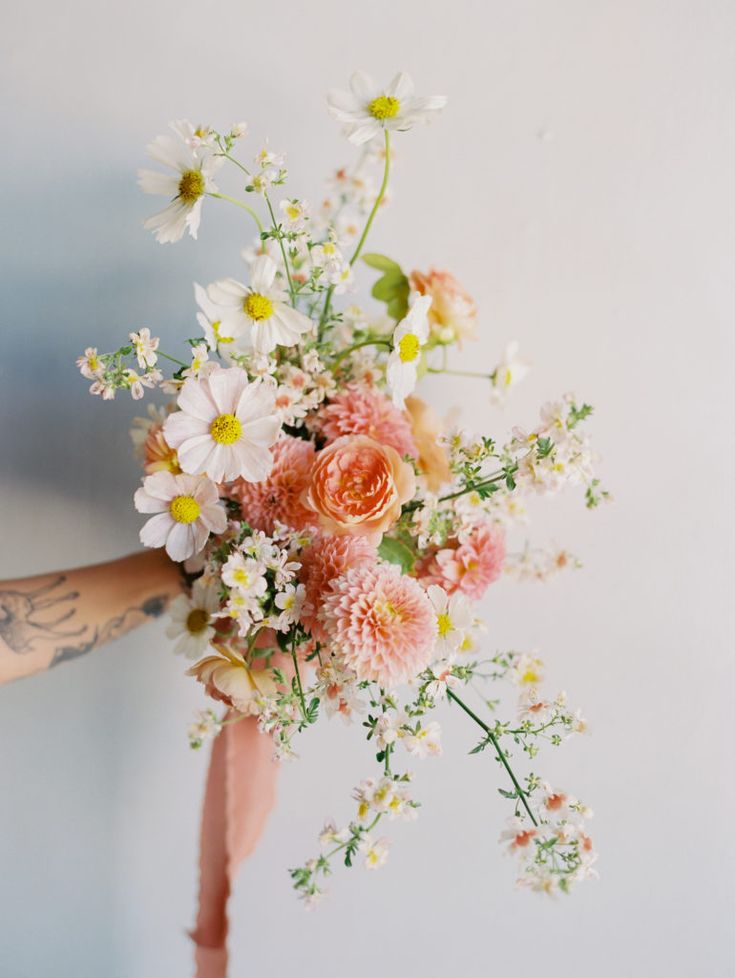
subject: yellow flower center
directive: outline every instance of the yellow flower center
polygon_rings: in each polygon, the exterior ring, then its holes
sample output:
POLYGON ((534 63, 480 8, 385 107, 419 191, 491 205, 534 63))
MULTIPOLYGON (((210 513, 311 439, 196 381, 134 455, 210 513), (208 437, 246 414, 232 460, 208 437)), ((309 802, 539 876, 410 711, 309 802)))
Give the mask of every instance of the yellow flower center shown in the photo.
POLYGON ((450 616, 445 613, 437 615, 437 624, 440 637, 444 638, 453 628, 452 622, 450 616))
POLYGON ((534 684, 534 685, 540 681, 540 675, 534 668, 530 667, 521 675, 521 682, 524 684, 534 684))
POLYGON ((186 621, 186 627, 189 632, 194 635, 199 634, 205 630, 209 623, 210 616, 207 611, 201 608, 195 608, 190 611, 186 621))
POLYGON ((230 336, 224 336, 221 332, 222 322, 219 319, 211 324, 214 335, 217 342, 219 345, 232 343, 234 338, 230 336))
POLYGON ((237 441, 240 437, 242 432, 242 426, 239 420, 232 414, 221 414, 212 421, 210 428, 210 433, 214 441, 219 444, 230 445, 237 441))
POLYGON ((371 101, 368 106, 368 110, 373 117, 379 120, 391 119, 395 118, 400 110, 400 100, 392 96, 382 95, 371 101))
POLYGON ((398 346, 399 357, 402 362, 412 362, 419 356, 420 343, 418 337, 414 334, 408 333, 400 339, 398 346))
POLYGON ((180 523, 187 524, 194 522, 200 515, 200 507, 196 500, 191 496, 187 495, 182 495, 172 498, 170 505, 170 514, 175 521, 180 523))
POLYGON ((178 193, 179 198, 186 204, 191 205, 195 203, 203 194, 205 189, 205 181, 202 173, 198 170, 188 170, 183 172, 179 182, 178 193))
POLYGON ((251 293, 243 300, 243 308, 246 315, 251 319, 257 322, 270 318, 273 313, 273 302, 267 297, 258 293, 251 293))
POLYGON ((98 370, 100 365, 98 357, 95 355, 91 355, 93 356, 88 357, 87 363, 90 370, 94 371, 98 370))

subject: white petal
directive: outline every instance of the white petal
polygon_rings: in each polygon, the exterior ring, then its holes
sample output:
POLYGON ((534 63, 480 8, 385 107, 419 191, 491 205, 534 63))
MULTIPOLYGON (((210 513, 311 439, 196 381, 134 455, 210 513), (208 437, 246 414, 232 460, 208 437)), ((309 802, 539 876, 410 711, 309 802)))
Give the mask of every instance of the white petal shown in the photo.
POLYGON ((267 354, 273 351, 278 344, 279 330, 272 316, 271 318, 257 323, 253 322, 250 335, 251 339, 251 344, 255 352, 259 354, 267 354))
POLYGON ((350 88, 357 99, 365 104, 369 103, 380 94, 380 91, 369 74, 363 70, 356 70, 350 78, 350 88))
POLYGON ((168 510, 168 500, 157 498, 152 496, 143 488, 139 488, 134 495, 134 505, 136 510, 141 513, 152 514, 164 512, 168 510))
POLYGON ((201 511, 200 519, 209 530, 214 533, 222 533, 226 529, 227 523, 227 516, 224 508, 220 504, 203 507, 201 511))
POLYGON ((371 117, 364 122, 346 127, 345 132, 349 141, 354 145, 361 145, 378 136, 382 133, 382 127, 379 121, 371 117))
POLYGON ((275 393, 272 387, 263 384, 259 381, 255 381, 247 386, 243 391, 238 402, 235 414, 242 424, 263 416, 273 414, 275 406, 275 393))
POLYGON ((252 291, 261 294, 267 294, 273 284, 276 272, 276 265, 273 259, 269 255, 265 254, 257 257, 251 266, 250 279, 252 291))
POLYGON ((155 548, 163 546, 166 542, 168 534, 174 522, 170 514, 168 512, 157 514, 147 521, 141 529, 139 536, 141 542, 146 546, 155 548))
POLYGON ((173 525, 166 540, 166 551, 171 559, 178 562, 185 560, 194 553, 194 533, 191 525, 172 521, 173 525))
POLYGON ((328 93, 327 98, 328 109, 331 115, 340 122, 347 123, 351 123, 365 117, 366 110, 364 104, 356 99, 350 93, 334 90, 328 93))
POLYGON ((226 278, 215 282, 208 287, 207 292, 210 299, 214 303, 228 308, 237 307, 242 308, 243 300, 248 293, 247 287, 232 278, 226 278))
POLYGON ((178 200, 174 200, 162 211, 148 218, 144 223, 144 227, 155 232, 156 240, 160 243, 174 243, 182 238, 187 227, 188 208, 178 200))
POLYGON ((267 478, 273 466, 273 458, 268 449, 241 441, 235 444, 239 463, 240 474, 246 481, 257 482, 267 478))
POLYGON ((243 438, 247 441, 266 447, 270 447, 277 440, 281 427, 281 422, 279 418, 275 416, 269 416, 253 420, 243 425, 243 438))
POLYGON ((195 239, 197 238, 199 226, 201 221, 201 213, 203 198, 200 197, 190 208, 186 220, 186 224, 189 230, 190 236, 195 239))
POLYGON ((209 470, 210 457, 214 450, 215 445, 209 433, 187 440, 177 448, 178 459, 182 469, 186 472, 196 474, 206 472, 210 477, 214 478, 209 470))
POLYGON ((412 80, 408 74, 401 72, 395 76, 386 90, 386 95, 399 99, 402 103, 413 95, 414 91, 414 85, 412 80))
POLYGON ((283 303, 276 303, 274 311, 276 319, 284 325, 297 336, 307 332, 312 328, 313 324, 309 317, 290 306, 283 303))
POLYGON ((143 489, 149 496, 169 502, 178 492, 177 481, 175 476, 171 473, 166 471, 161 471, 146 477, 143 482, 143 489))
MULTIPOLYGON (((218 413, 216 401, 210 394, 209 385, 194 378, 187 378, 179 393, 177 403, 180 410, 204 423, 209 424, 218 413)), ((177 415, 171 414, 166 423, 177 415)), ((166 427, 164 423, 164 435, 166 432, 166 427)))
POLYGON ((215 403, 219 414, 234 413, 237 404, 243 389, 247 382, 247 376, 243 370, 237 367, 231 368, 221 368, 213 371, 207 378, 210 394, 215 403))
POLYGON ((163 431, 166 442, 173 448, 178 450, 186 442, 199 439, 204 436, 209 436, 210 423, 216 416, 216 410, 212 410, 210 422, 206 422, 187 413, 182 411, 175 412, 168 417, 164 423, 163 431))
POLYGON ((179 178, 178 176, 145 169, 138 170, 138 183, 140 188, 145 192, 151 194, 160 194, 171 198, 176 197, 179 191, 179 178))

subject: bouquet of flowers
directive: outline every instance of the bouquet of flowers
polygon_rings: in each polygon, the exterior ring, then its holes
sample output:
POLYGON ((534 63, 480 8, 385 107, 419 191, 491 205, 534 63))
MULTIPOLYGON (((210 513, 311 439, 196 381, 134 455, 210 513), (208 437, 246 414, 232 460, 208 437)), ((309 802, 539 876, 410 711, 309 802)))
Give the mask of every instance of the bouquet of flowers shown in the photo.
POLYGON ((147 154, 163 169, 140 171, 141 189, 170 198, 163 210, 145 222, 161 243, 197 235, 203 208, 224 200, 254 225, 255 241, 243 251, 244 275, 195 286, 197 332, 181 341, 186 352, 164 352, 148 327, 132 331, 126 344, 108 354, 89 347, 77 363, 95 394, 111 400, 122 389, 137 399, 158 387, 173 401, 136 420, 133 433, 145 473, 133 503, 147 518, 139 537, 146 546, 161 547, 184 568, 191 587, 171 606, 170 634, 213 703, 190 728, 195 749, 233 724, 254 723, 280 759, 295 758, 299 740, 315 723, 332 719, 361 725, 375 752, 377 770, 354 787, 351 816, 324 824, 317 854, 290 871, 294 888, 310 907, 319 899, 335 861, 374 869, 384 864, 390 850, 382 826, 395 819, 415 819, 419 808, 409 763, 442 754, 439 707, 461 710, 479 737, 471 753, 489 752, 499 761, 500 792, 510 808, 500 843, 519 860, 518 883, 545 893, 563 892, 594 874, 595 855, 587 825, 591 812, 579 799, 532 772, 517 772, 513 754, 535 760, 539 750, 585 730, 585 720, 564 698, 543 691, 543 665, 536 652, 479 652, 484 628, 475 606, 501 574, 543 579, 578 562, 566 552, 523 548, 511 553, 508 539, 526 519, 524 500, 577 486, 590 509, 604 500, 585 429, 592 407, 570 395, 545 405, 533 430, 514 427, 502 438, 447 425, 413 392, 424 374, 475 376, 487 385, 489 400, 499 405, 528 370, 513 344, 493 368, 477 373, 450 368, 451 350, 473 340, 477 316, 475 302, 449 271, 406 272, 395 260, 365 249, 370 230, 387 199, 394 134, 435 119, 447 99, 416 96, 409 76, 401 73, 384 89, 358 71, 346 91, 328 95, 328 108, 360 155, 334 173, 319 209, 286 194, 286 156, 267 147, 255 155, 239 152, 248 137, 244 122, 223 132, 179 120, 149 145, 147 154), (372 306, 353 302, 358 270, 371 282, 372 306), (228 166, 241 192, 223 193, 215 181, 228 166), (512 689, 516 704, 501 716, 499 686, 512 689))

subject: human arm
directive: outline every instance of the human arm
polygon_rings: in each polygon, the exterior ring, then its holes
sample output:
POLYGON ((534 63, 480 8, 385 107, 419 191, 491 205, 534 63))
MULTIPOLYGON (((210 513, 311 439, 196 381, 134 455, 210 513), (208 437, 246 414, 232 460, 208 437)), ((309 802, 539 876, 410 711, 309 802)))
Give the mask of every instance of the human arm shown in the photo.
POLYGON ((0 684, 48 669, 97 649, 146 621, 161 615, 171 600, 183 590, 183 581, 178 568, 162 550, 150 550, 105 563, 26 578, 0 582, 0 684))

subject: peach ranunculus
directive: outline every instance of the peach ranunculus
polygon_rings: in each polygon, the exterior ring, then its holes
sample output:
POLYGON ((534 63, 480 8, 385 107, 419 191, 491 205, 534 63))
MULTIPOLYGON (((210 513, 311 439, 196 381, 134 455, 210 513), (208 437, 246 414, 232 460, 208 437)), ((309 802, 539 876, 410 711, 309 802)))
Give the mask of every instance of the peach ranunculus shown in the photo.
POLYGON ((415 270, 410 275, 410 285, 412 290, 432 297, 432 303, 428 313, 431 338, 440 343, 446 344, 475 338, 477 312, 475 302, 451 273, 431 268, 426 274, 415 270))
POLYGON ((406 398, 405 407, 411 420, 413 437, 418 449, 418 466, 425 478, 430 492, 437 492, 442 485, 450 480, 451 473, 445 448, 439 443, 442 427, 441 421, 431 407, 421 399, 413 395, 406 398))
POLYGON ((217 654, 208 656, 195 663, 186 673, 203 684, 208 695, 245 715, 256 715, 259 711, 258 697, 272 695, 277 688, 271 669, 251 669, 240 655, 221 645, 216 645, 217 654))
POLYGON ((338 535, 350 534, 368 536, 377 546, 384 532, 392 526, 400 514, 402 505, 413 497, 416 487, 415 475, 412 467, 401 459, 396 450, 365 435, 340 437, 319 452, 311 471, 309 484, 302 496, 302 503, 317 514, 320 526, 324 531, 338 535))

